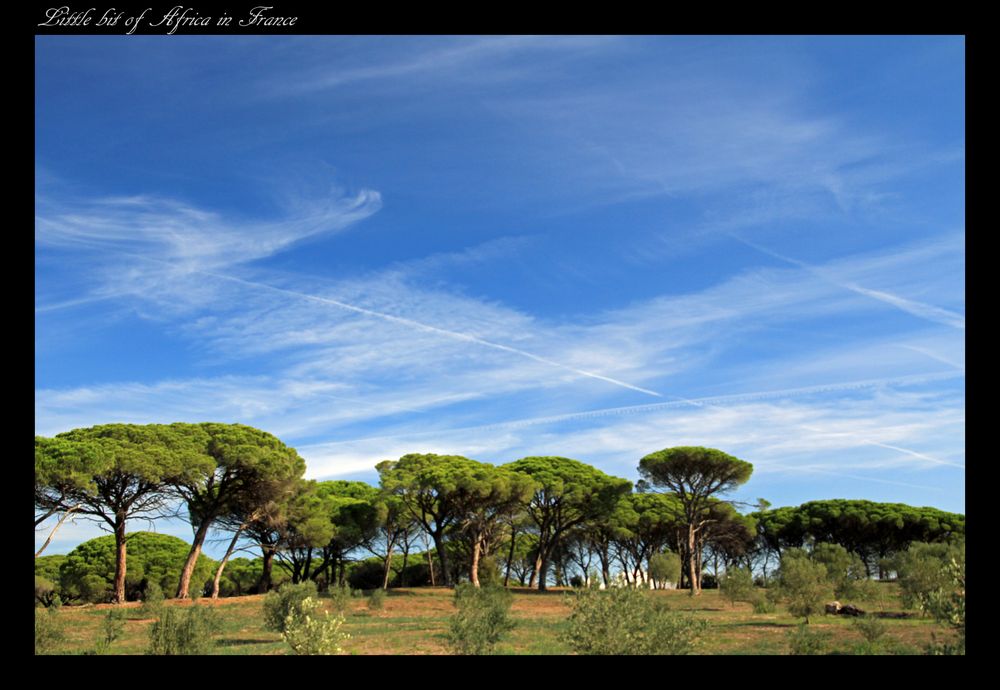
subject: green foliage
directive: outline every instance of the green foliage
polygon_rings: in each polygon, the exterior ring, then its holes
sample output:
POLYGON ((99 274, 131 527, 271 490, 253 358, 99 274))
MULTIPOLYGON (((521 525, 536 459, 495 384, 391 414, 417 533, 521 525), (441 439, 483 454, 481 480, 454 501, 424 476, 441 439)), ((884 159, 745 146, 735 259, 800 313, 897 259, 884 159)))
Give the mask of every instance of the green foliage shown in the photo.
POLYGON ((456 586, 454 603, 458 610, 450 619, 449 645, 456 654, 484 655, 493 653, 497 644, 515 625, 509 614, 513 599, 512 593, 501 587, 484 587, 476 588, 470 582, 456 586))
POLYGON ((35 654, 38 655, 51 653, 58 644, 66 638, 62 623, 57 618, 58 614, 55 608, 46 609, 36 608, 34 613, 35 619, 35 654))
POLYGON ((375 588, 368 597, 368 608, 372 611, 381 611, 384 607, 386 596, 386 591, 380 588, 375 588))
POLYGON ((352 564, 347 573, 346 580, 350 587, 359 590, 368 590, 381 588, 384 580, 384 562, 379 558, 371 558, 359 563, 352 564))
POLYGON ((824 611, 825 600, 829 599, 832 593, 827 578, 826 566, 812 562, 801 549, 789 549, 782 557, 779 575, 778 588, 789 612, 796 616, 804 617, 807 624, 811 615, 824 611))
POLYGON ((806 624, 801 624, 793 631, 789 631, 787 638, 791 655, 817 655, 824 654, 827 640, 830 634, 822 632, 810 630, 806 624))
POLYGON ((659 583, 672 583, 676 585, 680 578, 681 560, 679 554, 668 551, 654 554, 649 559, 649 574, 652 579, 659 583))
POLYGON ((34 600, 36 605, 42 606, 47 608, 52 606, 55 601, 59 600, 59 596, 56 589, 56 585, 50 581, 36 575, 34 579, 34 600))
POLYGON ((481 587, 485 587, 502 586, 502 578, 497 561, 493 556, 485 556, 480 559, 478 569, 478 576, 481 587))
POLYGON ((953 559, 964 564, 965 552, 964 542, 957 543, 914 543, 904 552, 898 553, 891 563, 897 574, 897 579, 903 604, 908 608, 918 608, 922 601, 934 592, 947 588, 952 584, 952 576, 949 572, 949 565, 953 559))
POLYGON ((269 592, 263 599, 264 629, 276 632, 284 632, 286 620, 298 610, 306 599, 311 598, 315 599, 318 595, 316 584, 310 580, 297 584, 286 583, 276 590, 269 592))
POLYGON ((98 642, 92 654, 99 655, 108 654, 113 643, 123 635, 125 627, 126 615, 125 610, 118 608, 108 610, 102 621, 102 628, 103 636, 98 642))
POLYGON ((578 653, 593 655, 681 655, 691 653, 708 624, 703 620, 671 612, 664 607, 655 605, 648 592, 633 588, 614 588, 607 590, 581 590, 573 595, 573 611, 562 639, 578 653))
MULTIPOLYGON (((128 556, 126 562, 126 599, 135 600, 141 596, 143 583, 155 583, 166 591, 174 591, 190 548, 189 544, 174 536, 148 532, 135 532, 128 537, 128 556)), ((78 545, 60 565, 60 592, 64 599, 79 599, 97 603, 109 601, 113 592, 116 557, 115 536, 109 535, 96 538, 78 545)), ((201 554, 191 579, 201 589, 212 578, 215 561, 201 554)))
POLYGON ((934 643, 927 649, 928 653, 935 655, 965 655, 966 647, 965 602, 965 564, 964 557, 961 562, 953 558, 946 568, 949 581, 948 585, 921 598, 921 609, 930 614, 939 622, 951 627, 958 635, 955 643, 934 643))
POLYGON ((755 592, 752 573, 749 569, 741 568, 734 568, 726 571, 719 581, 721 592, 724 597, 730 601, 731 605, 735 605, 737 601, 749 602, 753 600, 755 592))
POLYGON ((754 593, 751 603, 755 614, 773 614, 776 610, 776 604, 772 597, 768 596, 761 592, 758 591, 754 593))
POLYGON ((328 591, 331 606, 337 615, 346 616, 351 607, 351 599, 354 597, 355 593, 362 594, 361 590, 353 590, 348 584, 337 586, 331 586, 328 591))
POLYGON ((835 597, 839 599, 854 598, 862 591, 857 584, 867 580, 867 574, 863 563, 859 557, 839 544, 819 543, 813 547, 810 556, 814 562, 822 564, 827 569, 827 578, 833 588, 835 597))
POLYGON ((203 655, 211 652, 214 645, 212 637, 220 631, 221 625, 213 609, 209 607, 193 604, 185 607, 171 606, 164 607, 158 620, 151 625, 149 634, 150 642, 145 654, 152 655, 203 655))
POLYGON ((309 596, 299 603, 297 607, 290 611, 283 624, 282 638, 291 648, 293 655, 338 655, 342 650, 340 646, 341 642, 351 637, 347 634, 339 631, 345 620, 343 616, 330 617, 329 613, 324 612, 321 618, 319 614, 320 603, 309 596))
POLYGON ((887 625, 877 617, 870 615, 866 615, 855 618, 852 623, 852 627, 861 634, 865 641, 855 652, 867 655, 876 655, 888 650, 885 639, 888 629, 887 625))
POLYGON ((143 618, 159 618, 161 615, 165 606, 165 597, 162 588, 155 582, 149 582, 144 593, 140 610, 140 616, 143 618))

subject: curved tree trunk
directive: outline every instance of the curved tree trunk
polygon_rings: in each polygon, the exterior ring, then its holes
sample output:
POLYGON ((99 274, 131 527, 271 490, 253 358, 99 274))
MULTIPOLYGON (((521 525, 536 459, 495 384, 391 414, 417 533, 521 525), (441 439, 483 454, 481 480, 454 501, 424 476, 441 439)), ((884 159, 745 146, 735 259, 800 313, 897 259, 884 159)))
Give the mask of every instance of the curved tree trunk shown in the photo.
POLYGON ((217 569, 213 582, 213 586, 211 596, 212 599, 217 599, 219 595, 220 581, 225 567, 234 550, 240 535, 245 527, 244 523, 237 530, 226 552, 217 569))
MULTIPOLYGON (((47 547, 50 543, 55 533, 63 523, 69 516, 69 515, 80 507, 79 505, 74 505, 65 511, 65 512, 51 532, 46 540, 39 550, 35 553, 35 558, 39 557, 41 554, 47 547)), ((49 513, 50 516, 53 513, 49 513)))
POLYGON ((475 587, 479 588, 480 584, 478 576, 478 568, 482 544, 481 536, 477 535, 474 540, 472 552, 470 571, 470 580, 475 587))
POLYGON ((197 528, 192 546, 184 566, 182 570, 176 598, 183 599, 187 598, 191 577, 202 549, 202 546, 206 537, 211 520, 206 519, 201 522, 197 528))

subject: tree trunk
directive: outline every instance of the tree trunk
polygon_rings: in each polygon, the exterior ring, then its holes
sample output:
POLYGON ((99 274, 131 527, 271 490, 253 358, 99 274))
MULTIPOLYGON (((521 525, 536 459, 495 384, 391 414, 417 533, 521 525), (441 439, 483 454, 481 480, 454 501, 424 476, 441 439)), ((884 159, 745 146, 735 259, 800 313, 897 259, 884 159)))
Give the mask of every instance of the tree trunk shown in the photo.
POLYGON ((692 596, 700 595, 699 580, 697 576, 695 558, 696 558, 695 543, 695 528, 693 524, 688 524, 688 530, 687 549, 689 556, 689 575, 691 591, 692 596))
POLYGON ((408 555, 410 548, 409 536, 407 535, 403 542, 403 557, 402 570, 400 574, 400 580, 399 587, 406 587, 406 576, 408 561, 408 555))
POLYGON ((446 587, 450 586, 450 576, 447 559, 447 554, 444 547, 443 538, 443 531, 440 530, 432 534, 441 570, 442 585, 446 587))
POLYGON ((478 569, 482 544, 481 536, 477 534, 474 540, 472 552, 470 571, 470 580, 475 587, 479 589, 480 585, 478 575, 478 569))
MULTIPOLYGON (((39 550, 35 553, 35 558, 39 557, 41 554, 47 547, 50 543, 55 533, 63 523, 69 516, 69 515, 80 507, 79 505, 74 505, 65 512, 51 532, 46 540, 39 550)), ((49 513, 50 516, 53 513, 49 513)))
POLYGON ((126 550, 125 515, 116 515, 115 522, 116 556, 116 566, 114 588, 114 603, 119 604, 124 604, 126 600, 125 593, 126 567, 126 561, 127 557, 126 550))
POLYGON ((549 554, 542 554, 538 562, 538 587, 539 591, 547 591, 547 575, 549 563, 549 554))
POLYGON ((512 528, 511 537, 511 544, 509 552, 504 580, 504 588, 508 587, 512 564, 514 559, 516 542, 516 529, 512 528))
POLYGON ((423 532, 423 539, 428 562, 431 587, 436 586, 435 581, 434 564, 429 542, 427 533, 423 532))
POLYGON ((226 552, 217 569, 213 582, 211 597, 213 599, 217 599, 219 595, 220 581, 225 567, 234 550, 242 531, 245 527, 245 524, 241 524, 235 534, 226 552))
POLYGON ((382 589, 387 591, 391 568, 391 560, 393 548, 392 542, 389 542, 386 556, 384 564, 384 573, 382 589))
POLYGON ((206 537, 211 520, 206 519, 201 521, 196 531, 191 549, 181 573, 177 594, 177 598, 182 599, 187 598, 189 587, 191 577, 202 549, 202 546, 206 537))
POLYGON ((275 552, 272 546, 261 545, 263 558, 262 567, 262 572, 258 588, 258 594, 265 594, 269 591, 271 584, 271 579, 273 563, 275 552))

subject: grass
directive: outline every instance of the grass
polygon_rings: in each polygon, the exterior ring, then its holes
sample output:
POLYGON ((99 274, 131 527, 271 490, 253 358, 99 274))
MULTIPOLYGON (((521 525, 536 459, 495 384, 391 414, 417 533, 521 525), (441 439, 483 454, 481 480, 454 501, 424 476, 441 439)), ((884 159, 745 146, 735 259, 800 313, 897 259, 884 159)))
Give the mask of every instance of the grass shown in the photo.
MULTIPOLYGON (((343 645, 345 654, 372 655, 447 654, 448 619, 454 612, 453 591, 442 587, 389 590, 382 611, 369 611, 366 598, 350 600, 344 630, 352 636, 343 645)), ((651 594, 677 611, 688 611, 708 621, 710 627, 697 649, 698 654, 788 654, 787 632, 802 622, 779 606, 773 614, 754 614, 750 603, 731 605, 714 590, 704 590, 702 596, 691 598, 685 591, 655 591, 651 594)), ((512 588, 515 598, 511 612, 517 626, 498 647, 498 654, 570 654, 570 649, 558 638, 571 611, 564 589, 556 588, 544 593, 532 592, 524 588, 512 588)), ((214 600, 203 599, 196 603, 167 600, 166 606, 213 606, 221 620, 222 630, 215 638, 215 653, 225 655, 285 655, 289 649, 277 633, 263 631, 262 595, 214 600)), ((62 654, 81 654, 92 649, 102 634, 102 620, 110 605, 76 607, 66 606, 56 613, 66 632, 66 638, 54 652, 62 654)), ((928 619, 914 616, 906 618, 883 618, 888 638, 899 648, 915 653, 931 641, 932 632, 942 640, 951 634, 928 619)), ((849 653, 864 640, 848 616, 816 616, 811 619, 810 628, 829 633, 828 648, 831 653, 849 653)), ((113 644, 110 654, 144 654, 152 619, 141 618, 138 604, 125 604, 127 618, 123 636, 113 644)), ((898 613, 903 611, 893 585, 885 604, 885 612, 898 613)), ((329 599, 319 599, 331 611, 329 599)))

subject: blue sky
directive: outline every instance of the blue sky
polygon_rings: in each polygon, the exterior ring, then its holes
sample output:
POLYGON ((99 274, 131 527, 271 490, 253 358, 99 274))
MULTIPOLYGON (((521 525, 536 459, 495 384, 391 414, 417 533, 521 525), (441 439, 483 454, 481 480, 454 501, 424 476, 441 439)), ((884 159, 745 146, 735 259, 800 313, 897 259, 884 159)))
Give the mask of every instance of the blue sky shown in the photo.
MULTIPOLYGON (((752 480, 734 497, 786 505, 836 497, 903 502, 965 512, 964 39, 955 37, 346 37, 36 37, 36 430, 41 436, 105 422, 237 421, 271 431, 301 452, 311 477, 375 480, 374 463, 410 452, 452 453, 500 464, 528 455, 568 455, 634 481, 641 456, 674 445, 714 446, 755 464, 752 480)), ((84 521, 65 527, 49 552, 62 552, 98 532, 84 521)), ((190 527, 160 526, 189 539, 190 527)))

